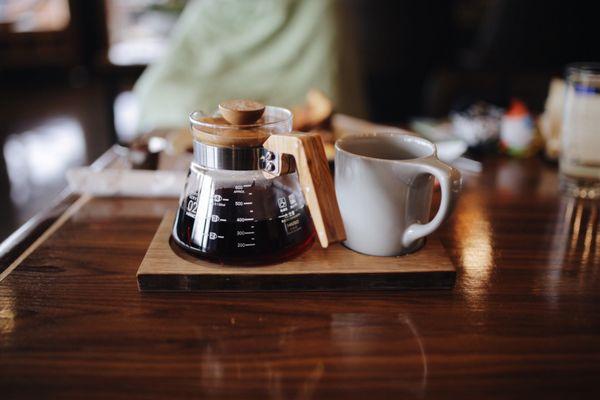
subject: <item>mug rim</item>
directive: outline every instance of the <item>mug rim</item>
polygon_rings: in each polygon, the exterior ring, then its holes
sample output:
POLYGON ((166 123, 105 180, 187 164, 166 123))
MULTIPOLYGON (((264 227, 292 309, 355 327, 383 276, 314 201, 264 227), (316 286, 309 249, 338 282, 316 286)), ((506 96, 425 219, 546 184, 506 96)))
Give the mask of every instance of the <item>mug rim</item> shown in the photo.
POLYGON ((413 160, 423 159, 431 157, 437 157, 437 146, 432 142, 426 139, 408 134, 394 131, 374 131, 355 135, 349 135, 339 139, 335 142, 334 146, 337 152, 345 153, 349 156, 366 160, 372 160, 384 162, 398 163, 399 162, 409 162, 413 160), (354 139, 373 137, 377 137, 379 136, 397 138, 405 142, 409 142, 418 143, 427 147, 431 150, 431 153, 426 155, 404 159, 392 159, 368 156, 356 153, 343 148, 342 147, 344 141, 351 141, 354 139))

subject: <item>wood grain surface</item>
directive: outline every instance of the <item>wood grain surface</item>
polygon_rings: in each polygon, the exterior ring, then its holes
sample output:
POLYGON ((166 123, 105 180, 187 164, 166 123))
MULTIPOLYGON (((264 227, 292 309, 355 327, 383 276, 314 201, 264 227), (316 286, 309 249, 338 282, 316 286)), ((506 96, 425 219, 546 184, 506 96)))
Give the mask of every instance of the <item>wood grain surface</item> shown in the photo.
POLYGON ((453 291, 369 292, 218 293, 139 293, 134 275, 164 213, 176 205, 169 200, 93 199, 0 283, 0 394, 1 399, 161 398, 312 399, 485 398, 598 398, 600 394, 600 241, 598 233, 598 204, 577 201, 558 196, 556 168, 537 160, 522 161, 487 159, 481 176, 465 176, 465 189, 453 217, 441 229, 438 236, 459 270, 453 291))
POLYGON ((422 249, 414 253, 398 257, 377 257, 356 253, 339 244, 332 245, 325 249, 316 244, 298 256, 277 264, 257 266, 244 266, 224 265, 200 259, 192 256, 179 247, 171 238, 175 213, 169 211, 162 220, 137 272, 138 285, 141 291, 263 291, 312 290, 374 290, 450 288, 454 285, 456 270, 437 238, 431 238, 422 249))

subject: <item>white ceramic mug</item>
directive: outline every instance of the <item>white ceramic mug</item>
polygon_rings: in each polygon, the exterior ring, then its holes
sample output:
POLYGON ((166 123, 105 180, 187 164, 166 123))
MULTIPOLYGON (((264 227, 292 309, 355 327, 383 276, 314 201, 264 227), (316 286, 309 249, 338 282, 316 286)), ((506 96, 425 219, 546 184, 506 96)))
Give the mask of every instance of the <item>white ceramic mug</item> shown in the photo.
POLYGON ((450 214, 457 199, 461 186, 461 177, 459 171, 437 159, 435 144, 417 137, 391 132, 377 132, 362 135, 345 137, 336 141, 335 174, 335 184, 337 197, 347 237, 344 244, 357 252, 380 256, 394 256, 412 252, 423 246, 425 237, 435 231, 450 214), (441 202, 437 214, 429 221, 430 208, 434 181, 437 177, 441 187, 441 202))

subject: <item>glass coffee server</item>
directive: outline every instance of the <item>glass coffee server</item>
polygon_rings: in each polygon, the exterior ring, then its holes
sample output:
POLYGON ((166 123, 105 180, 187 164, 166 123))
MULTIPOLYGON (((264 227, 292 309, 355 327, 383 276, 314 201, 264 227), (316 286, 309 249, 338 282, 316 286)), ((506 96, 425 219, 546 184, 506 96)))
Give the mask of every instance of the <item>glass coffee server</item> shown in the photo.
POLYGON ((295 256, 310 247, 316 234, 323 246, 344 239, 343 227, 321 139, 318 135, 291 132, 292 113, 284 108, 263 106, 255 102, 237 100, 226 102, 233 111, 221 106, 219 113, 209 116, 197 111, 190 115, 194 154, 171 236, 177 244, 195 256, 224 264, 256 264, 273 263, 295 256))
POLYGON ((594 199, 600 198, 600 63, 579 63, 567 66, 567 83, 561 140, 560 170, 561 174, 561 185, 564 192, 576 197, 594 199))

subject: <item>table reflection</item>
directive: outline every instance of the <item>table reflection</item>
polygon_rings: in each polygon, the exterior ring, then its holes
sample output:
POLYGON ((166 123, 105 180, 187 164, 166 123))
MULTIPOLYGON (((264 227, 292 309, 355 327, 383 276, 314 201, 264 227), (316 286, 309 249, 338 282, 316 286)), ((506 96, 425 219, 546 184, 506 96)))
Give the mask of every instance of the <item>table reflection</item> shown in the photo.
POLYGON ((491 276, 494 265, 494 251, 491 225, 486 206, 486 200, 480 191, 467 191, 462 194, 462 202, 469 205, 455 214, 454 235, 458 242, 459 254, 463 270, 461 281, 464 285, 467 298, 472 303, 481 301, 491 276))
POLYGON ((548 254, 548 264, 549 272, 546 276, 547 296, 555 301, 558 294, 559 285, 564 285, 568 282, 561 279, 566 276, 577 278, 577 284, 579 288, 584 288, 594 282, 598 276, 597 271, 600 264, 600 237, 598 233, 599 211, 599 204, 594 201, 579 199, 564 196, 560 201, 560 206, 557 219, 550 228, 551 242, 551 248, 548 254))
POLYGON ((215 395, 231 394, 232 387, 255 388, 260 397, 275 399, 310 399, 317 395, 326 397, 330 393, 351 395, 358 389, 368 387, 373 394, 422 396, 426 393, 428 368, 426 351, 417 327, 406 314, 334 313, 328 318, 317 318, 307 325, 297 326, 296 319, 287 317, 275 318, 269 317, 253 322, 259 324, 262 332, 270 332, 268 341, 249 335, 236 338, 241 324, 246 325, 252 321, 239 321, 244 315, 224 317, 228 322, 209 330, 203 329, 199 334, 206 343, 202 351, 200 373, 200 380, 203 391, 215 395), (254 352, 244 354, 252 342, 263 347, 259 356, 254 352), (361 376, 360 380, 353 380, 354 376, 361 376), (365 365, 371 366, 365 372, 365 365))
POLYGON ((10 285, 4 285, 2 292, 0 295, 0 348, 3 345, 7 345, 15 326, 16 311, 14 301, 15 296, 10 285))

